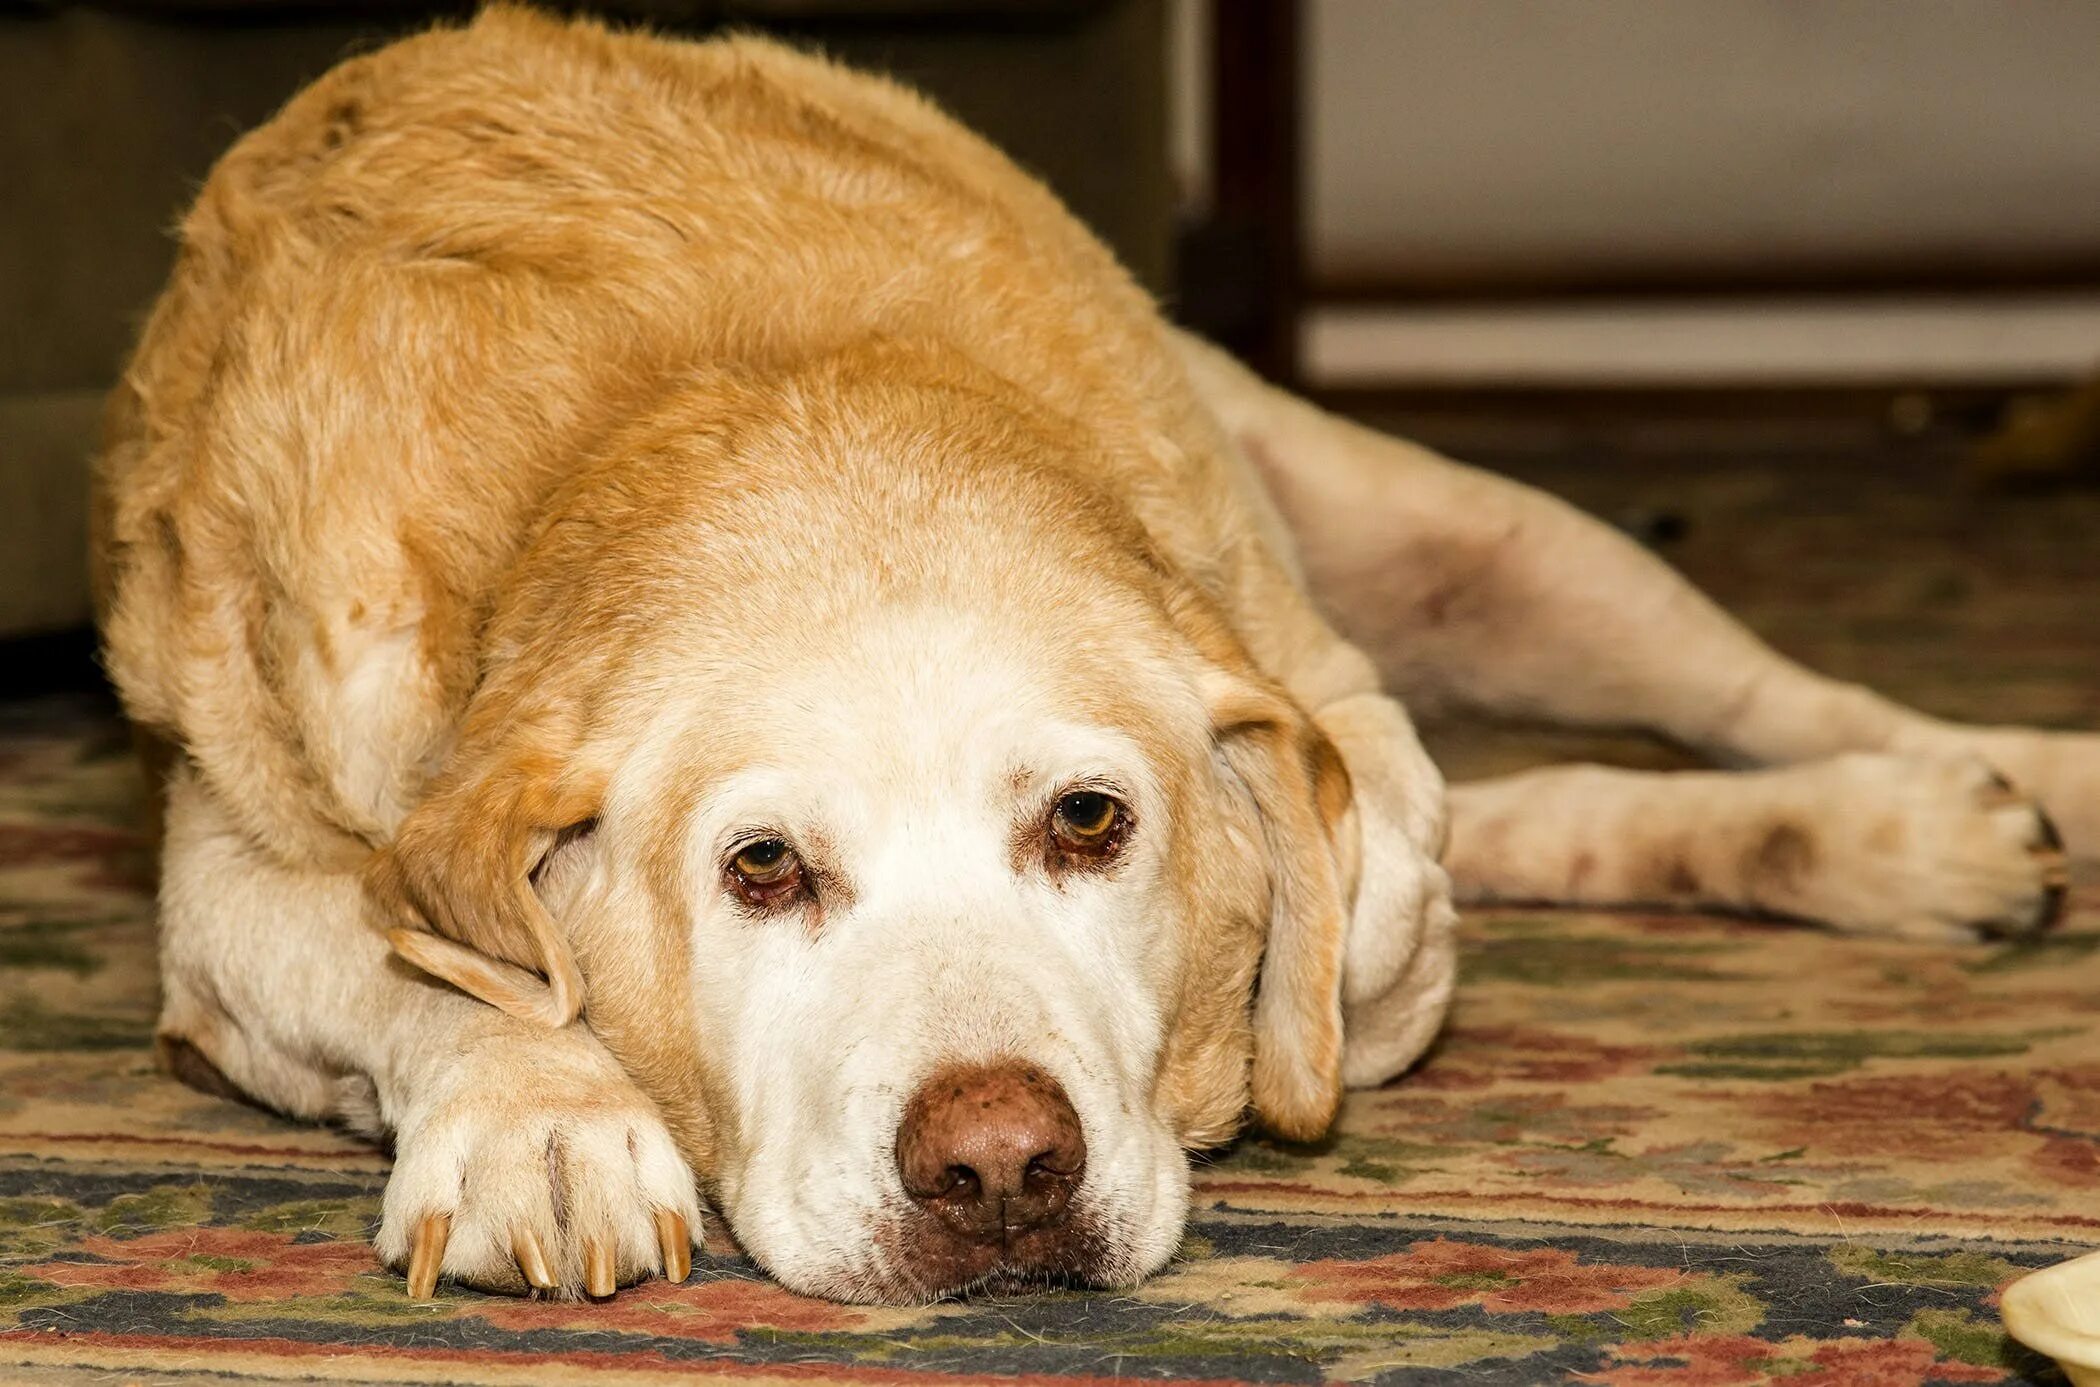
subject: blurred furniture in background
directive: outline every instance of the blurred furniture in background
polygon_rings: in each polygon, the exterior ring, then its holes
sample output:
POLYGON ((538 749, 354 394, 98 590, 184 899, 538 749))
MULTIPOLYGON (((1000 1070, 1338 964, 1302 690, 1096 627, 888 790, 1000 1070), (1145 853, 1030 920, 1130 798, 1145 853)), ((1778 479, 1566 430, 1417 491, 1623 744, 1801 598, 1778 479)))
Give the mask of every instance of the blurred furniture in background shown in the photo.
POLYGON ((1977 432, 2013 401, 2053 393, 2100 366, 2100 91, 2089 58, 2100 46, 2100 5, 1994 7, 1839 0, 1804 7, 1759 0, 1600 0, 1584 6, 1517 0, 1178 0, 1187 26, 1208 29, 1209 66, 1185 81, 1207 105, 1178 154, 1205 214, 1185 243, 1184 311, 1270 373, 1348 406, 1410 404, 1403 426, 1438 437, 1445 421, 1706 417, 1752 422, 1777 412, 1977 432), (1195 282, 1223 265, 1224 285, 1195 282))
MULTIPOLYGON (((0 206, 0 476, 0 637, 76 627, 88 617, 84 553, 85 466, 103 397, 171 261, 173 224, 219 152, 336 61, 441 18, 463 17, 473 6, 369 0, 365 3, 289 3, 279 0, 150 0, 97 4, 0 2, 0 148, 7 151, 7 193, 0 206)), ((612 0, 586 8, 620 22, 645 22, 669 32, 701 34, 727 26, 760 29, 911 81, 1048 180, 1155 291, 1167 285, 1174 201, 1167 167, 1164 0, 612 0)))
POLYGON ((1176 143, 1184 213, 1176 260, 1175 314, 1185 325, 1223 346, 1273 381, 1296 379, 1304 255, 1301 236, 1303 163, 1301 122, 1302 18, 1298 0, 1176 0, 1176 143))

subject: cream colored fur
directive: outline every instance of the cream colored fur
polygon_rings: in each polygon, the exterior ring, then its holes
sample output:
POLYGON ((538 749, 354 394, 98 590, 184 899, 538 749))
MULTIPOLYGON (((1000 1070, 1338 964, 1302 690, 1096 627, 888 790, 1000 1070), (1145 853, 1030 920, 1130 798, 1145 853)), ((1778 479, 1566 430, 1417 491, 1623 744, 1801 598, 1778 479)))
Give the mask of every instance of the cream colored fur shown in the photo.
POLYGON ((500 10, 340 66, 224 158, 183 224, 181 261, 115 397, 97 479, 98 583, 109 662, 133 718, 171 750, 162 897, 167 1035, 269 1105, 391 1131, 398 1151, 377 1245, 398 1266, 429 1215, 450 1217, 445 1273, 494 1290, 522 1287, 514 1240, 531 1232, 570 1292, 602 1245, 627 1281, 661 1266, 653 1216, 697 1217, 703 1191, 762 1264, 796 1288, 855 1300, 955 1291, 912 1255, 892 1152, 904 1095, 941 1064, 1015 1054, 1069 1092, 1090 1150, 1076 1209, 1092 1232, 1080 1279, 1127 1285, 1171 1254, 1187 1207, 1185 1149, 1224 1141, 1247 1114, 1292 1138, 1322 1133, 1342 1088, 1400 1074, 1432 1040, 1454 986, 1450 863, 1473 894, 1645 899, 1664 818, 1688 870, 1656 869, 1666 895, 1913 934, 2034 926, 2051 886, 2041 819, 1966 758, 1979 751, 2032 786, 2078 832, 2100 834, 2093 741, 1950 728, 1786 666, 1644 555, 1554 502, 1323 415, 1173 330, 1047 191, 902 89, 753 39, 689 45, 500 10), (1889 754, 1776 775, 1668 783, 1587 772, 1451 796, 1385 686, 1406 697, 1654 729, 1740 761, 1799 761, 1864 747, 1889 754), (1044 855, 1049 808, 1073 786, 1112 791, 1132 827, 1112 863, 1070 871, 1044 855), (731 890, 728 865, 756 832, 792 842, 814 885, 789 907, 757 911, 731 890), (1693 849, 1767 870, 1688 876, 1693 849))

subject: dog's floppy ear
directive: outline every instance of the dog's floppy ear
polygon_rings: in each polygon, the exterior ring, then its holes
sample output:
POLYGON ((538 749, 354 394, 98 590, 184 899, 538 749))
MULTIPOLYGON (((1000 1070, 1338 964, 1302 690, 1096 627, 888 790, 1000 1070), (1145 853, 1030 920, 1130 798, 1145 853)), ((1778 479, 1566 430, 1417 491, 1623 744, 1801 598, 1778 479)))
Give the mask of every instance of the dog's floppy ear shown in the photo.
POLYGON ((1344 960, 1344 1085, 1363 1088, 1384 1083, 1414 1063, 1433 1039, 1449 1006, 1456 978, 1456 915, 1451 905, 1449 878, 1437 860, 1447 831, 1443 782, 1400 704, 1378 692, 1364 692, 1327 703, 1312 716, 1348 766, 1353 796, 1350 813, 1361 869, 1353 875, 1351 920, 1344 960))
POLYGON ((1208 679, 1206 694, 1220 755, 1254 801, 1269 865, 1271 913, 1254 1006, 1254 1052, 1251 1085, 1252 1106, 1263 1126, 1290 1140, 1311 1140, 1327 1131, 1339 1106, 1343 1083, 1343 966, 1349 915, 1349 885, 1355 878, 1355 839, 1349 780, 1341 758, 1327 738, 1281 689, 1250 673, 1218 670, 1208 679))
POLYGON ((365 884, 386 925, 393 948, 412 964, 513 1015, 557 1028, 575 1019, 583 1005, 583 983, 567 942, 532 888, 531 873, 565 828, 597 816, 604 791, 603 779, 576 770, 572 747, 541 725, 515 725, 477 746, 471 717, 468 732, 452 760, 366 869, 365 884))

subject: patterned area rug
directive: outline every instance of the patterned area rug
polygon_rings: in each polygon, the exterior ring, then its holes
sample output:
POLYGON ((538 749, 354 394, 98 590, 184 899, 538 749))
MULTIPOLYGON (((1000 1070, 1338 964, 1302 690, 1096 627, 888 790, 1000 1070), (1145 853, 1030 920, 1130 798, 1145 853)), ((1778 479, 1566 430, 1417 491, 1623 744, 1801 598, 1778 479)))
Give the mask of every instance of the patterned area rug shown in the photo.
MULTIPOLYGON (((686 1284, 646 1283, 603 1305, 551 1304, 451 1292, 414 1306, 368 1250, 386 1161, 363 1143, 192 1093, 156 1072, 147 1048, 155 1009, 150 902, 132 812, 138 786, 123 732, 102 704, 60 701, 0 712, 0 1381, 658 1382, 678 1375, 897 1383, 931 1379, 1484 1382, 1919 1384, 2050 1380, 2054 1370, 2001 1335, 1994 1297, 2011 1277, 2100 1243, 2100 877, 2082 868, 2066 927, 2042 941, 1955 950, 1849 940, 1780 925, 1655 916, 1504 910, 1468 921, 1465 982, 1451 1030, 1420 1070, 1388 1090, 1353 1095, 1335 1137, 1309 1148, 1252 1139, 1201 1164, 1190 1236, 1169 1271, 1132 1293, 975 1300, 913 1309, 846 1308, 786 1294, 728 1251, 700 1259, 686 1284)), ((1672 503, 1701 518, 1680 559, 1796 650, 1960 713, 1997 697, 2002 715, 2100 724, 2100 665, 2090 627, 2100 503, 2058 538, 2062 505, 2017 509, 2025 540, 1949 545, 1930 498, 1854 487, 1826 554, 1800 498, 1843 486, 1817 470, 1792 492, 1755 489, 1724 467, 1670 481, 1672 503)), ((1479 739, 1447 744, 1453 761, 1502 766, 1569 745, 1479 739)))

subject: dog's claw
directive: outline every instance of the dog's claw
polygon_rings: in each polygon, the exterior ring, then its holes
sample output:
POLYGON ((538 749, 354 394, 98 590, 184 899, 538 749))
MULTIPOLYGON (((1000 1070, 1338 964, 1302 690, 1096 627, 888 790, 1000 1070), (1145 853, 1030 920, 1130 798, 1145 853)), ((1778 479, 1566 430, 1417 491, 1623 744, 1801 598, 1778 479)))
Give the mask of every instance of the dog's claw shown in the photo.
POLYGON ((682 1215, 668 1209, 657 1209, 654 1216, 663 1258, 663 1276, 669 1283, 683 1283, 691 1272, 691 1241, 688 1226, 682 1215))
POLYGON ((407 1274, 407 1289, 411 1300, 428 1300, 433 1298, 450 1231, 450 1215, 443 1213, 432 1213, 423 1218, 416 1233, 407 1274))
POLYGON ((541 1290, 551 1290, 558 1286, 539 1241, 529 1229, 518 1229, 513 1235, 513 1254, 528 1285, 541 1290))
POLYGON ((617 1291, 617 1282, 611 1250, 602 1242, 591 1240, 585 1242, 584 1273, 585 1291, 590 1297, 603 1299, 612 1296, 617 1291))

